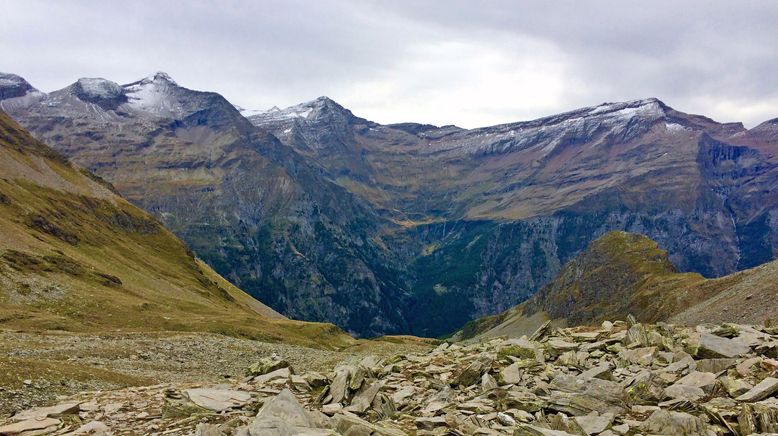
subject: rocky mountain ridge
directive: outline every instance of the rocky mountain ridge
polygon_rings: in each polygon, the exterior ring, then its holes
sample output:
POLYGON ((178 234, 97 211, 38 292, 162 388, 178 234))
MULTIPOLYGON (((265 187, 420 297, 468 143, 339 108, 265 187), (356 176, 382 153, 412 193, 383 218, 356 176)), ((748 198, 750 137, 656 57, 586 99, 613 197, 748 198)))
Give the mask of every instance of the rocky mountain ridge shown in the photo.
POLYGON ((218 94, 187 90, 164 76, 153 76, 122 88, 121 97, 104 108, 57 90, 46 97, 12 97, 0 101, 18 121, 66 155, 112 182, 131 201, 155 214, 216 270, 280 312, 295 318, 329 320, 357 335, 409 332, 430 337, 447 333, 476 317, 499 313, 530 297, 591 241, 613 229, 646 234, 669 252, 670 261, 681 271, 716 277, 771 261, 778 252, 778 195, 773 188, 778 178, 778 143, 771 122, 753 129, 676 111, 657 99, 602 104, 532 121, 467 130, 452 126, 436 127, 410 123, 384 126, 362 118, 328 98, 248 116, 250 121, 218 94), (146 106, 138 104, 136 88, 144 88, 146 106))

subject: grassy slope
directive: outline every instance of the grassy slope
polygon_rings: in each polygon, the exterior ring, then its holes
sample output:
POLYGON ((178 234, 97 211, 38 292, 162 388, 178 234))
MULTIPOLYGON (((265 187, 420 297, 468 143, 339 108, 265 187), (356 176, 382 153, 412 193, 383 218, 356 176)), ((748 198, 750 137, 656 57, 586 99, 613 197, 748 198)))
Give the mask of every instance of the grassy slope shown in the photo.
POLYGON ((148 331, 168 330, 213 332, 259 339, 317 346, 338 347, 351 345, 354 341, 332 325, 290 321, 285 319, 225 281, 203 263, 196 260, 181 242, 148 214, 133 206, 114 193, 109 185, 73 166, 43 144, 35 140, 4 114, 0 113, 0 329, 96 331, 105 330, 148 331))
POLYGON ((778 318, 778 312, 775 308, 778 296, 778 261, 718 279, 706 279, 695 273, 678 273, 669 261, 666 253, 647 237, 621 232, 610 232, 592 243, 588 249, 566 265, 555 280, 540 290, 532 299, 501 314, 483 318, 468 323, 458 336, 465 339, 480 335, 488 336, 529 334, 543 322, 550 319, 557 325, 576 325, 597 324, 604 320, 625 319, 628 314, 634 314, 638 320, 649 322, 667 320, 689 324, 730 321, 757 323, 778 318))

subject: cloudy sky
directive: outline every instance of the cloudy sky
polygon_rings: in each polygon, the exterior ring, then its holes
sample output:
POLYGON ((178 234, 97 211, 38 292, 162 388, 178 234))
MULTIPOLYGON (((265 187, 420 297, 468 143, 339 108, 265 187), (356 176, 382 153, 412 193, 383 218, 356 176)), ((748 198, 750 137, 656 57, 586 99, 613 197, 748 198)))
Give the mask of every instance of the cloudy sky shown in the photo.
POLYGON ((284 107, 326 94, 361 116, 383 123, 409 121, 470 127, 530 119, 583 106, 655 96, 679 110, 705 114, 721 121, 744 121, 748 127, 778 115, 778 1, 696 0, 441 1, 293 0, 265 1, 66 1, 0 0, 0 71, 19 73, 44 92, 61 88, 81 77, 103 77, 125 84, 160 70, 169 73, 182 87, 219 92, 235 104, 252 109, 284 107))

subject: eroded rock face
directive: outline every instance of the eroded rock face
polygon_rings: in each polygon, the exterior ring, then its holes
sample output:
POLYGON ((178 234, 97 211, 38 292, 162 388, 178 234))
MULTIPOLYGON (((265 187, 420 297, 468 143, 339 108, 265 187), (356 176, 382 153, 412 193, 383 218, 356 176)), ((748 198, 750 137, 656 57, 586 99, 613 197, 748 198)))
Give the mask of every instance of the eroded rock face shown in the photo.
POLYGON ((778 367, 771 356, 778 341, 778 329, 761 327, 714 328, 703 326, 690 328, 617 322, 604 324, 602 328, 576 328, 538 331, 531 339, 496 339, 472 343, 444 344, 425 354, 409 354, 381 360, 372 356, 338 365, 329 375, 302 370, 298 376, 282 367, 283 377, 252 376, 220 386, 185 388, 168 385, 84 394, 59 405, 20 412, 0 427, 0 432, 33 429, 41 434, 76 430, 78 422, 69 416, 78 414, 87 426, 83 431, 151 433, 173 430, 200 436, 374 435, 387 436, 418 435, 624 435, 643 434, 698 435, 778 433, 778 367), (736 357, 713 361, 698 354, 700 333, 747 344, 736 357))

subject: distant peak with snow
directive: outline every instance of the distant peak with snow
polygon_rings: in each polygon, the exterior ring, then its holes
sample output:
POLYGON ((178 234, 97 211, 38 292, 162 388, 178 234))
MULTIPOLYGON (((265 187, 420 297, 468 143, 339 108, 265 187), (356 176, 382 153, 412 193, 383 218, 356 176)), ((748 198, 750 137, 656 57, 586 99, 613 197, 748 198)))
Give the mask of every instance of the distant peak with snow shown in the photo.
POLYGON ((637 112, 650 113, 664 113, 667 108, 667 106, 657 98, 650 98, 616 103, 607 102, 592 108, 589 112, 590 115, 594 115, 604 113, 611 113, 623 111, 634 112, 629 110, 636 110, 637 112))
POLYGON ((171 116, 182 113, 182 105, 178 98, 173 98, 172 95, 179 88, 176 82, 167 73, 161 72, 157 72, 143 79, 123 86, 124 94, 127 96, 129 104, 134 109, 153 114, 165 116, 171 116))
POLYGON ((30 83, 20 76, 10 73, 4 73, 0 72, 0 100, 24 96, 25 95, 31 92, 39 92, 30 83))
POLYGON ((288 122, 294 120, 310 120, 319 119, 322 117, 355 117, 352 113, 337 102, 326 96, 321 96, 313 100, 301 103, 281 109, 276 106, 264 111, 244 111, 243 115, 250 118, 255 125, 270 123, 288 122))
POLYGON ((173 85, 177 85, 177 82, 168 74, 164 72, 159 71, 149 76, 145 79, 144 80, 152 81, 153 82, 160 81, 164 81, 169 83, 173 85))
POLYGON ((119 98, 123 95, 123 90, 121 86, 114 82, 103 78, 79 78, 73 87, 74 92, 79 98, 90 100, 105 100, 119 98))

